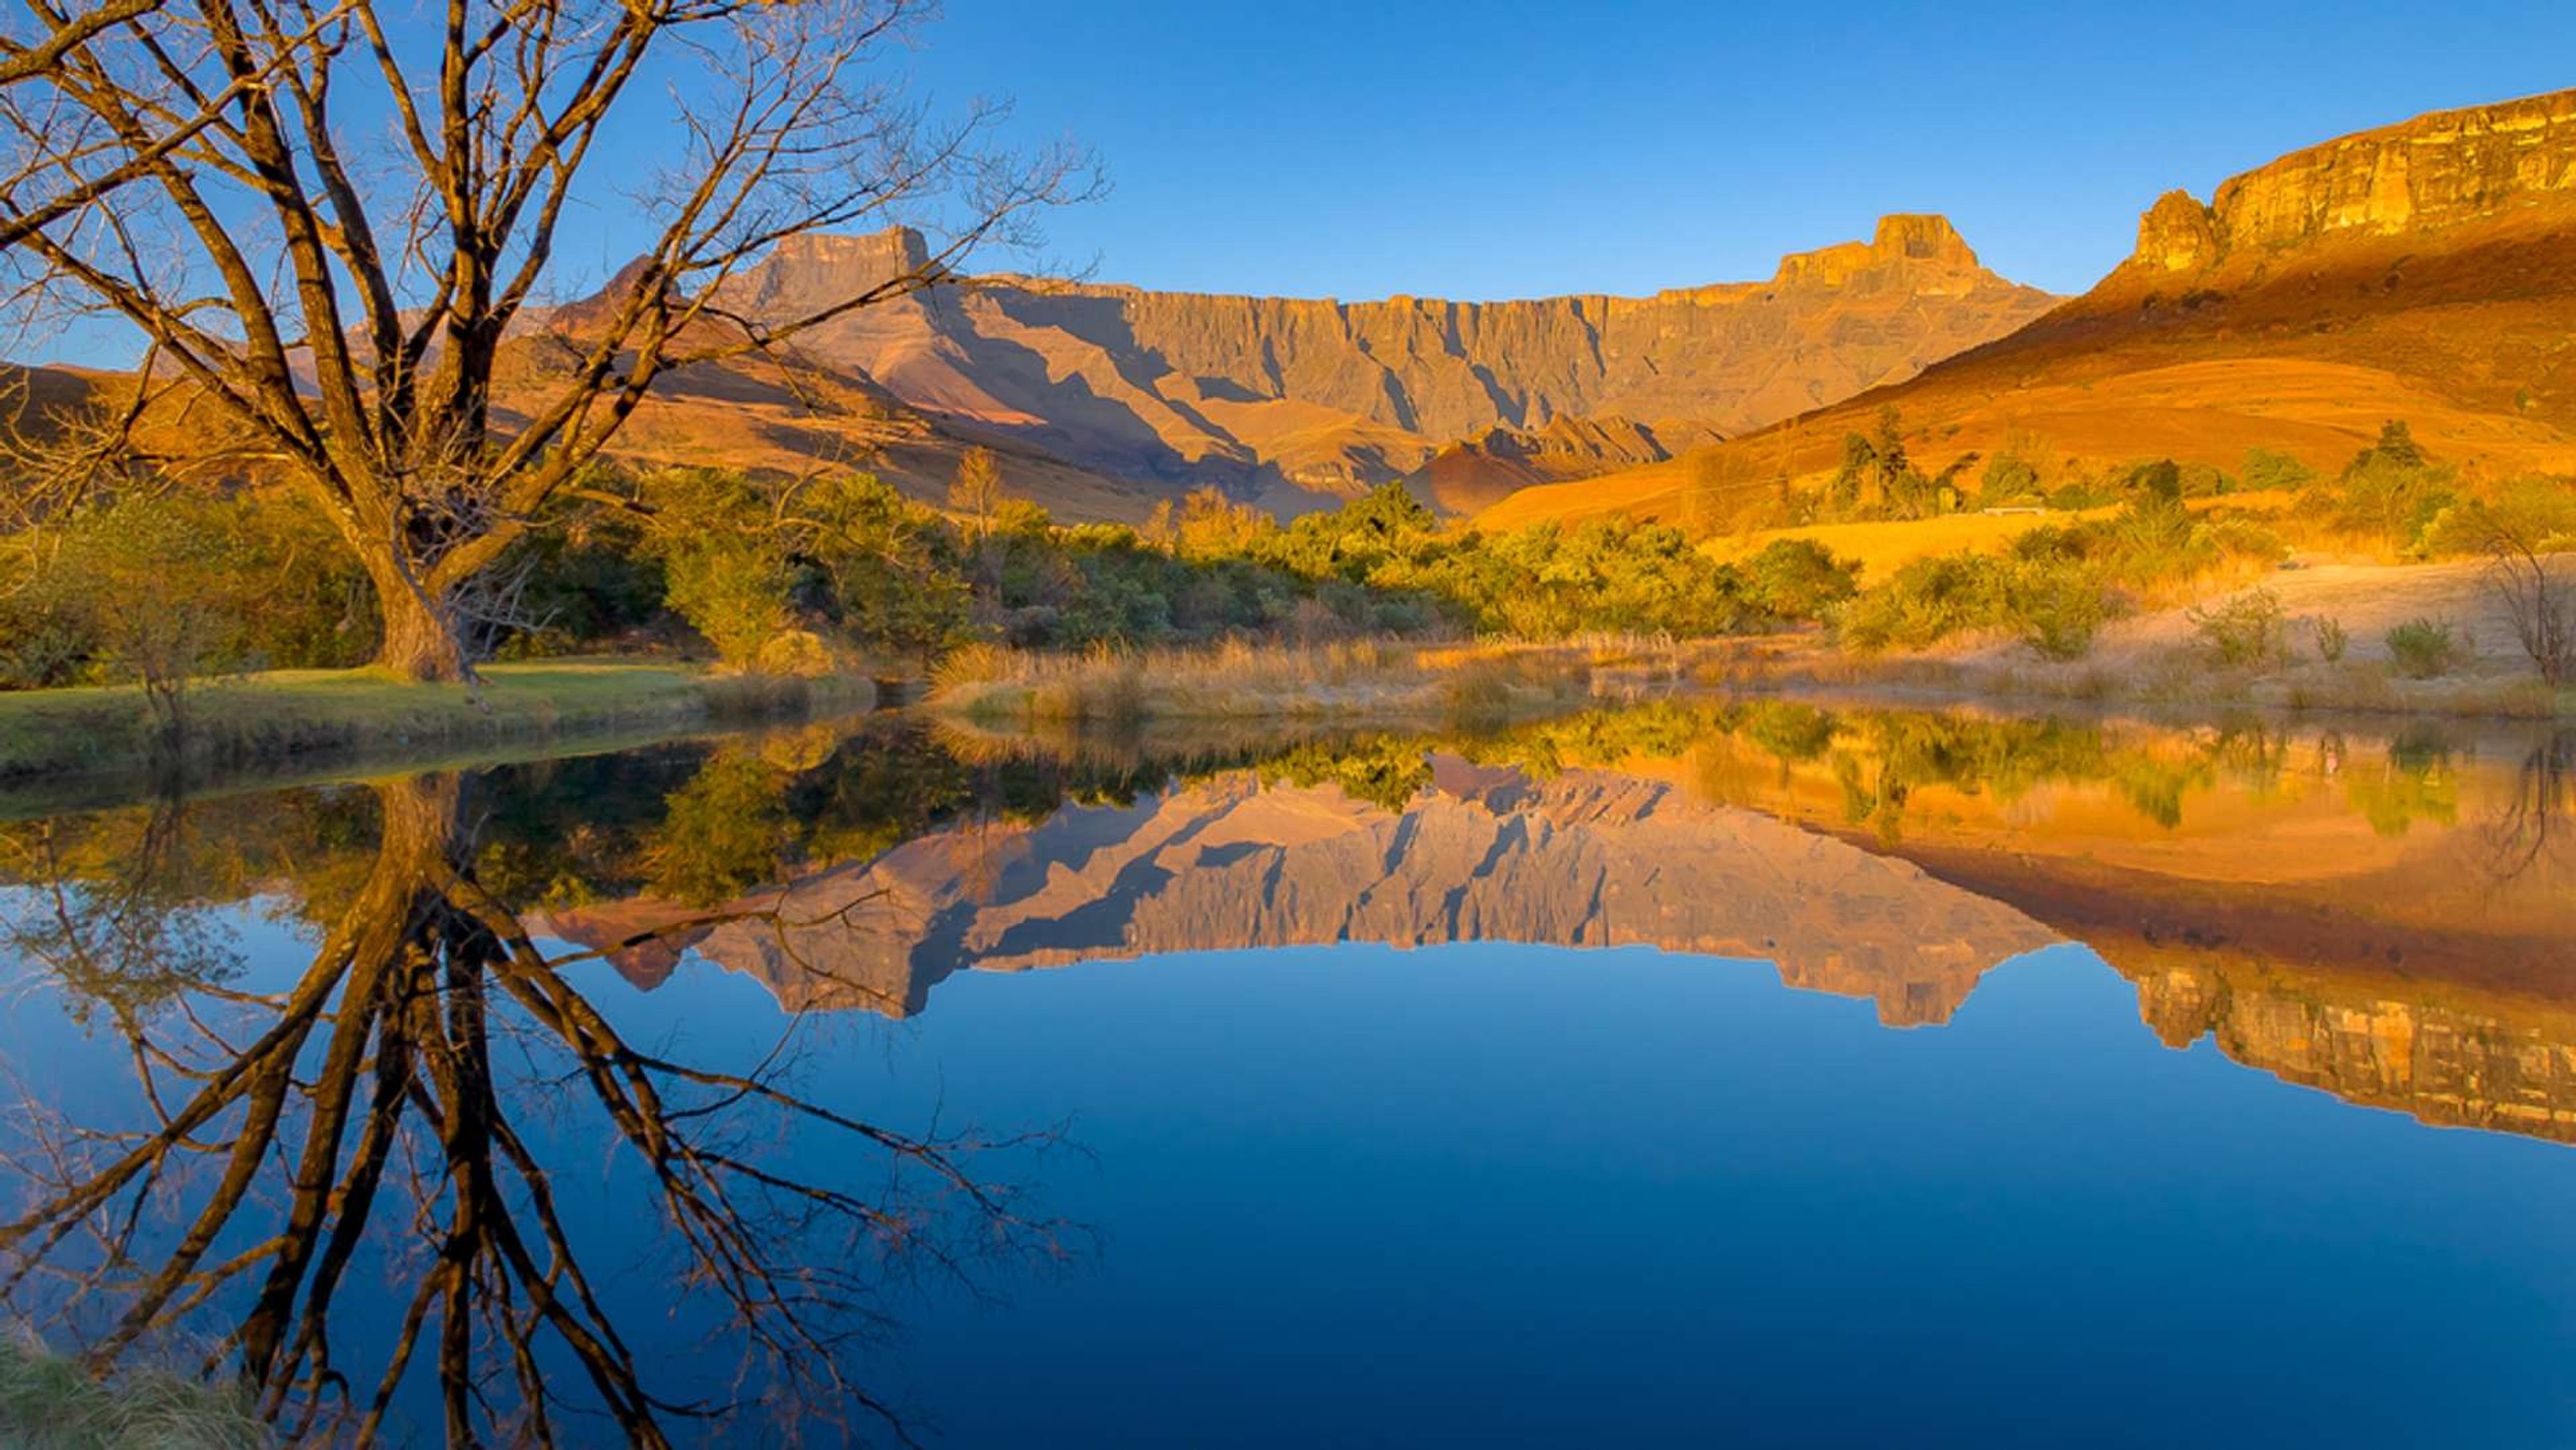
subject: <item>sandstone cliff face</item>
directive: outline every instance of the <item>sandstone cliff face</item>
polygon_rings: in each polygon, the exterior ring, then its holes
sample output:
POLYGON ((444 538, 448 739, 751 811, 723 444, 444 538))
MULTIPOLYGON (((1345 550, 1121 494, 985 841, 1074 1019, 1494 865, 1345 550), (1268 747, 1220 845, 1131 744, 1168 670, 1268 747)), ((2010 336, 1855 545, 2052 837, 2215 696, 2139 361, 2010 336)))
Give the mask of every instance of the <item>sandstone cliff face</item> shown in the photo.
MULTIPOLYGON (((1578 946, 1645 944, 1671 951, 1770 960, 1790 986, 1872 999, 1883 1021, 1903 1025, 1946 1021, 1990 965, 2057 939, 2020 913, 1935 881, 1916 868, 1746 811, 1697 804, 1667 784, 1580 770, 1545 781, 1443 758, 1428 789, 1397 814, 1324 787, 1267 786, 1245 773, 1117 808, 1068 806, 1035 827, 960 826, 905 843, 876 858, 794 882, 783 915, 832 925, 783 933, 765 923, 728 923, 689 943, 710 960, 761 979, 788 1009, 861 1007, 900 1016, 922 1009, 935 982, 958 969, 1016 970, 1160 953, 1357 941, 1409 946, 1486 940, 1578 946)), ((657 919, 655 903, 634 903, 559 916, 542 929, 581 942, 610 943, 657 919)), ((668 956, 624 964, 647 986, 668 972, 668 956)))
POLYGON ((2182 271, 2212 266, 2239 250, 2293 246, 2339 235, 2390 235, 2431 232, 2538 206, 2576 189, 2576 90, 2427 115, 2296 152, 2222 183, 2205 209, 2180 192, 2167 193, 2142 219, 2134 266, 2156 271, 2182 271))
MULTIPOLYGON (((1677 419, 1724 432, 1754 427, 1916 372, 1940 357, 2009 332, 2055 300, 1992 274, 1941 217, 1889 216, 1871 239, 1786 258, 1771 281, 1684 289, 1642 298, 1575 296, 1483 303, 1398 296, 1374 302, 1188 294, 995 276, 854 314, 802 340, 816 355, 866 372, 910 404, 1011 431, 1083 465, 1153 479, 1338 495, 1418 469, 1441 445, 1498 427, 1535 432, 1558 418, 1613 414, 1654 423, 1677 419)), ((809 238, 784 247, 740 284, 746 297, 774 306, 836 290, 920 255, 918 238, 894 232, 873 238, 809 238)))

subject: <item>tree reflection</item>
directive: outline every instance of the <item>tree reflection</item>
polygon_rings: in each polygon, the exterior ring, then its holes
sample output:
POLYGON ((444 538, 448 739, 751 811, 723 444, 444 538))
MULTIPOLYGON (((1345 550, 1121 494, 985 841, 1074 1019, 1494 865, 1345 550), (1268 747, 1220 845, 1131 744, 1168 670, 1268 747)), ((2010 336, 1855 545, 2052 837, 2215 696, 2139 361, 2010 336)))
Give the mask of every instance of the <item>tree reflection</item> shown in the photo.
POLYGON ((884 1293, 895 1274, 924 1264, 978 1285, 1000 1265, 1063 1253, 1063 1233, 978 1166, 1049 1146, 1053 1136, 907 1135, 796 1091, 794 1024, 758 1063, 737 1072, 650 1050, 621 1033, 564 971, 580 957, 548 958, 474 872, 463 779, 447 774, 374 788, 382 827, 372 867, 299 976, 276 992, 233 991, 219 967, 120 925, 154 916, 131 890, 57 890, 51 919, 34 912, 21 945, 73 991, 111 1004, 143 1104, 137 1121, 106 1125, 28 1111, 10 1143, 29 1201, 0 1231, 11 1306, 83 1340, 93 1370, 179 1336, 206 1345, 206 1371, 236 1375, 285 1434, 364 1444, 401 1435, 405 1406, 435 1402, 449 1444, 555 1442, 570 1417, 605 1416, 633 1444, 668 1444, 675 1427, 769 1404, 787 1420, 908 1437, 902 1416, 864 1381, 860 1353, 889 1323, 884 1293), (675 1270, 671 1310, 740 1356, 733 1372, 676 1391, 621 1331, 598 1228, 565 1207, 558 1175, 566 1158, 598 1160, 597 1144, 567 1154, 552 1113, 601 1125, 622 1171, 647 1184, 675 1270), (363 1265, 381 1266, 402 1297, 346 1350, 334 1314, 363 1265))
POLYGON ((2487 820, 2483 833, 2487 871, 2498 881, 2511 881, 2554 861, 2565 847, 2567 822, 2576 812, 2576 729, 2560 728, 2537 738, 2523 757, 2501 807, 2487 820))

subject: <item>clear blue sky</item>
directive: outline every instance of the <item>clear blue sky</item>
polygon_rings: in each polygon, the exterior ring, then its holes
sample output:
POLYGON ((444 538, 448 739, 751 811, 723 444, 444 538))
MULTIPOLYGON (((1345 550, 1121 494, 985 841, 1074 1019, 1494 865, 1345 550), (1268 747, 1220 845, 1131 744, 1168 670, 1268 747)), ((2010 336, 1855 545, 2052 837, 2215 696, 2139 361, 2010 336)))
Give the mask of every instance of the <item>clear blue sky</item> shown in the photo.
POLYGON ((2082 290, 2128 251, 2138 213, 2162 190, 2183 185, 2204 198, 2221 178, 2297 147, 2424 111, 2576 85, 2576 6, 2515 0, 2060 4, 1242 4, 1211 0, 1108 0, 1082 5, 952 1, 916 59, 920 81, 939 97, 1011 96, 1020 126, 1096 147, 1116 188, 1109 198, 1051 224, 1052 255, 1109 279, 1158 287, 1366 298, 1397 292, 1472 298, 1661 287, 1767 276, 1778 254, 1863 235, 1885 210, 1948 213, 1988 263, 2011 277, 2061 291, 2082 290))
MULTIPOLYGON (((2005 276, 2064 292, 2082 291, 2128 251, 2139 211, 2175 185, 2205 197, 2223 177, 2301 146, 2423 112, 2576 85, 2576 11, 2567 0, 2249 0, 2245 3, 1679 3, 1239 3, 1235 0, 950 0, 902 62, 918 98, 952 114, 979 97, 1014 102, 1013 131, 1024 141, 1072 140, 1096 151, 1114 187, 1105 199, 1055 215, 1040 255, 985 254, 975 266, 1067 268, 1148 287, 1366 299, 1397 293, 1481 300, 1569 292, 1629 293, 1769 276, 1779 254, 1864 236, 1884 211, 1942 211, 2005 276)), ((669 145, 669 128, 650 86, 639 88, 566 218, 547 295, 565 299, 591 290, 643 245, 627 188, 669 145)), ((0 341, 18 358, 126 365, 141 346, 121 325, 91 320, 0 341)))

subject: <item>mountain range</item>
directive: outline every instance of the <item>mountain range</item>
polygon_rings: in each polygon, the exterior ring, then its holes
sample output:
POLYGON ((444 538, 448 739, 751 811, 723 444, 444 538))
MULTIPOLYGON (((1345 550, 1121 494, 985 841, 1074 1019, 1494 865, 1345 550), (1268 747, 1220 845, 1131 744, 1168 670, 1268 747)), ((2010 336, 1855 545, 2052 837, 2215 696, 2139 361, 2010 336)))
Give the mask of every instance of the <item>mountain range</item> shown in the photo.
POLYGON ((2163 457, 2235 469, 2258 446, 2331 470, 2368 443, 2385 419, 2405 419, 2428 452, 2495 475, 2576 471, 2576 90, 2431 114, 2295 152, 2223 182, 2206 204, 2179 190, 2160 196, 2141 215, 2134 252, 2095 286, 2013 331, 1898 382, 1690 456, 1516 492, 1482 516, 1496 526, 1614 511, 1678 517, 1694 488, 1740 486, 1832 468, 1846 433, 1868 430, 1880 408, 1897 408, 1916 461, 1935 470, 1963 454, 2017 445, 2077 467, 2163 457))
MULTIPOLYGON (((1184 293, 1011 274, 975 275, 848 314, 799 338, 792 354, 675 369, 631 418, 615 446, 625 460, 802 472, 838 463, 870 467, 918 498, 940 500, 965 449, 993 449, 1007 490, 1069 519, 1136 519, 1200 486, 1292 516, 1396 479, 1442 511, 1499 527, 1612 512, 1678 517, 1725 489, 1759 490, 1834 466, 1844 437, 1897 408, 1914 459, 1929 469, 2012 445, 2061 471, 2164 457, 2234 468, 2257 446, 2333 468, 2398 417, 2430 451, 2479 472, 2576 471, 2576 90, 2428 115, 2300 150, 2223 182, 2207 203, 2173 190, 2144 209, 2133 253, 2084 295, 2062 299, 1995 275, 1941 216, 1888 215, 1865 240, 1786 256, 1768 280, 1675 288, 1646 297, 1583 295, 1483 302, 1401 296, 1362 302, 1184 293)), ((780 312, 921 264, 923 239, 898 228, 870 235, 793 237, 728 285, 735 310, 780 312)), ((506 348, 494 406, 503 423, 540 397, 591 309, 576 301, 530 318, 506 348)), ((39 368, 32 392, 52 402, 115 386, 112 373, 39 368)))
MULTIPOLYGON (((1157 503, 1206 485, 1290 515, 1402 478, 1443 511, 1467 513, 1523 487, 1652 462, 1912 374, 1963 347, 2004 335, 2057 300, 1994 275, 1940 216, 1889 216, 1870 239, 1785 257, 1769 281, 1675 289, 1644 298, 1585 295, 1484 303, 1405 297, 1366 302, 1177 293, 1007 274, 964 278, 854 312, 799 336, 789 369, 765 362, 687 369, 664 385, 619 443, 630 458, 794 469, 817 457, 860 456, 918 495, 935 498, 956 451, 977 443, 997 451, 1008 488, 1070 517, 1139 518, 1157 503)), ((900 228, 869 235, 794 237, 729 285, 728 307, 750 316, 789 314, 922 268, 928 252, 920 234, 900 228)), ((577 336, 591 302, 559 308, 546 325, 577 336)))

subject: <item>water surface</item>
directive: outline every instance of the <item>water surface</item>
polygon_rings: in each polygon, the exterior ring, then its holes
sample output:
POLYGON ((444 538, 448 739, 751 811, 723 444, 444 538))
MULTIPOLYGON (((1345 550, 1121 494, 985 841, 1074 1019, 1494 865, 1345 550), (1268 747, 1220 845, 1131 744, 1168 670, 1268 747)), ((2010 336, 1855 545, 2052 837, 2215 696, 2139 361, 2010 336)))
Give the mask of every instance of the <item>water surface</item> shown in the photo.
POLYGON ((212 1363, 265 1389, 289 1427, 332 1439, 741 1443, 780 1437, 944 1444, 2189 1443, 2566 1443, 2575 1423, 2576 1271, 2562 1226, 2576 1165, 2576 901, 2569 734, 2243 722, 2211 727, 1665 700, 1534 724, 1288 740, 1014 740, 897 716, 553 762, 21 819, 0 829, 8 881, 8 1310, 65 1348, 212 1363))

